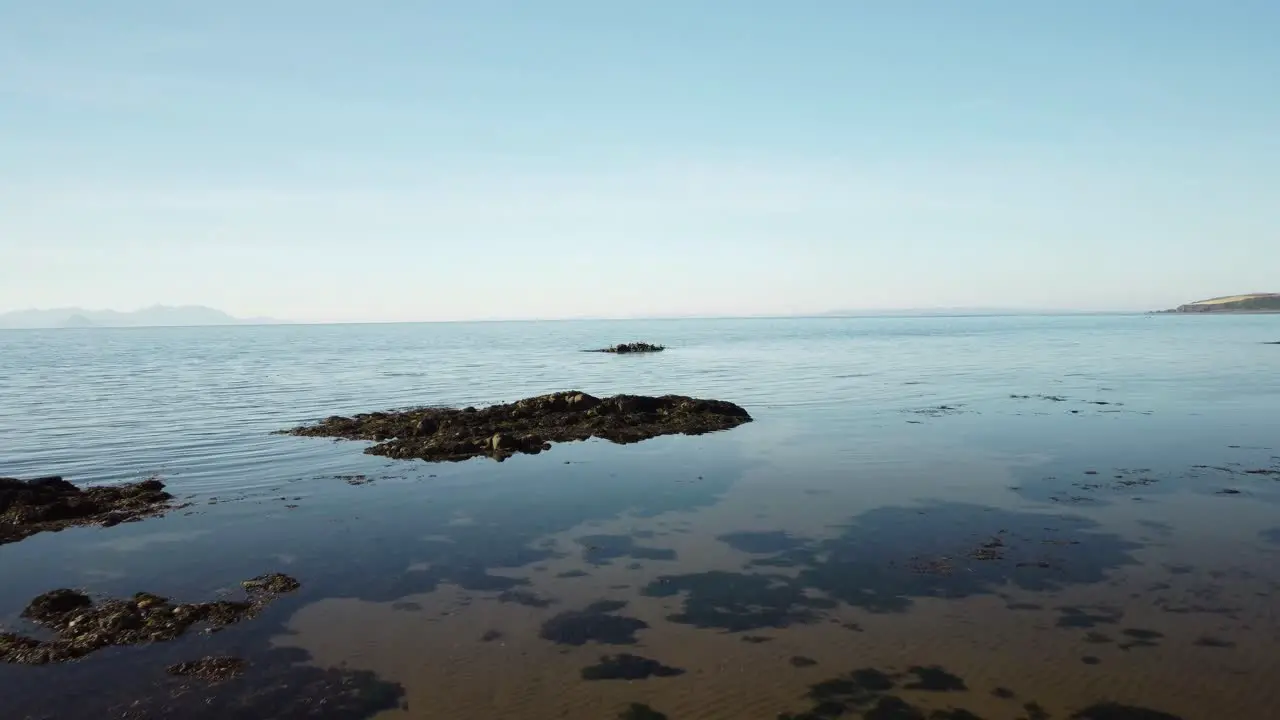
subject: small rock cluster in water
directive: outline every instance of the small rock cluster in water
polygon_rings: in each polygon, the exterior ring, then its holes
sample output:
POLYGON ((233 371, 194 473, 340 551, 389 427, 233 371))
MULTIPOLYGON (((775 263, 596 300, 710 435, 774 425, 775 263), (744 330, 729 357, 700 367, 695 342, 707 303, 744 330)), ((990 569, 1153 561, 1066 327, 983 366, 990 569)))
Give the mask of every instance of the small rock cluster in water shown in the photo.
POLYGON ((652 344, 645 342, 634 342, 630 343, 625 343, 590 351, 588 352, 595 352, 617 354, 642 353, 660 352, 666 349, 664 346, 652 344))
POLYGON ((0 544, 15 542, 43 531, 57 531, 71 526, 86 525, 110 526, 162 514, 169 509, 172 498, 159 479, 153 478, 138 482, 118 485, 81 488, 57 476, 50 476, 25 481, 13 478, 0 478, 0 544))
POLYGON ((375 441, 365 452, 400 459, 420 459, 432 461, 460 461, 480 456, 503 460, 517 453, 535 454, 551 448, 551 442, 566 442, 598 437, 618 443, 637 442, 659 436, 675 434, 695 435, 732 428, 753 420, 746 410, 730 402, 673 395, 657 397, 624 394, 601 399, 578 391, 565 391, 482 408, 447 409, 430 408, 362 414, 352 417, 332 416, 316 424, 283 431, 291 435, 375 441))
POLYGON ((297 580, 286 575, 273 573, 242 582, 248 599, 241 601, 218 601, 203 603, 174 603, 170 599, 141 591, 129 599, 111 599, 98 603, 82 592, 63 588, 44 593, 31 601, 22 613, 23 617, 55 633, 55 639, 43 640, 8 632, 0 632, 0 662, 39 665, 74 660, 106 647, 144 644, 175 639, 197 624, 213 627, 222 627, 252 617, 280 594, 294 591, 300 586, 297 580))

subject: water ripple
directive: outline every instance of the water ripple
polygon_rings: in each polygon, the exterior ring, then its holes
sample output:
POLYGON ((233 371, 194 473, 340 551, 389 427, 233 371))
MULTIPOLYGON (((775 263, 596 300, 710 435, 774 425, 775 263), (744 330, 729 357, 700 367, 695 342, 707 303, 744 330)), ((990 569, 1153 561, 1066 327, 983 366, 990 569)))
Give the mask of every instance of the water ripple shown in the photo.
POLYGON ((330 415, 421 405, 483 405, 571 387, 596 394, 673 392, 729 399, 761 412, 829 415, 833 424, 880 416, 901 423, 900 411, 939 405, 979 405, 1007 398, 1010 392, 1073 394, 1092 397, 1121 388, 1130 403, 1237 403, 1247 410, 1280 396, 1279 354, 1255 341, 1274 335, 1271 318, 1216 318, 1212 326, 1176 318, 1078 317, 1074 318, 865 318, 859 319, 448 324, 438 325, 305 326, 0 332, 0 474, 24 476, 59 472, 81 480, 120 481, 148 472, 167 472, 185 491, 213 493, 264 487, 309 473, 334 452, 328 445, 269 435, 272 430, 330 415), (579 350, 634 339, 661 341, 671 349, 661 355, 622 357, 583 353, 579 350))

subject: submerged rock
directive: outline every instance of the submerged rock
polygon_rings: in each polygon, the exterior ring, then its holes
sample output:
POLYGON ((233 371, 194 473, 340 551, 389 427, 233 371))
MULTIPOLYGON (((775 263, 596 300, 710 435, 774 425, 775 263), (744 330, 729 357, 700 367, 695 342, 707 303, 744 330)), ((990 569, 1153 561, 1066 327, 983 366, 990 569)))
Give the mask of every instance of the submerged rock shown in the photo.
POLYGON ((403 411, 362 414, 351 417, 332 416, 314 425, 302 426, 281 432, 298 436, 329 437, 376 442, 364 452, 399 459, 421 459, 431 461, 460 461, 483 455, 503 460, 517 453, 535 454, 551 448, 551 442, 566 442, 598 437, 617 443, 630 443, 670 434, 697 435, 732 428, 753 420, 746 410, 730 402, 673 395, 660 396, 618 395, 602 399, 577 391, 567 391, 477 409, 421 408, 403 411))
POLYGON ((196 678, 211 681, 220 681, 240 675, 247 664, 242 658, 220 656, 222 657, 207 657, 194 661, 177 663, 168 667, 167 672, 172 675, 196 678))
POLYGON ((281 593, 297 589, 299 582, 287 576, 275 573, 244 582, 247 600, 182 604, 150 593, 140 592, 129 599, 110 599, 98 604, 85 594, 71 589, 56 589, 34 598, 22 613, 23 617, 53 632, 55 639, 42 640, 7 632, 0 632, 0 662, 39 665, 74 660, 106 647, 144 644, 176 639, 194 626, 222 627, 252 617, 281 593))
POLYGON ((660 352, 666 349, 664 346, 652 344, 644 342, 633 342, 631 343, 624 343, 604 348, 587 351, 590 352, 595 352, 617 354, 642 353, 660 352))
POLYGON ((156 478, 118 485, 81 488, 56 475, 23 481, 13 478, 0 478, 0 544, 16 542, 43 531, 58 531, 71 526, 93 525, 110 526, 160 515, 171 508, 172 495, 165 491, 165 484, 156 478))

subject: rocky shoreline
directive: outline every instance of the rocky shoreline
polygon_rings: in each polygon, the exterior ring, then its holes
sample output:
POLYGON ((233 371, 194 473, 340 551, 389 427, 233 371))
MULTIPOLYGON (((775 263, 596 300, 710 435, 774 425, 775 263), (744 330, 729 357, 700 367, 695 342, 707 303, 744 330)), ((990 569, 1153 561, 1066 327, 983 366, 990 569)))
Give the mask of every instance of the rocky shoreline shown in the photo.
POLYGON ((431 461, 459 461, 485 456, 501 461, 517 453, 535 454, 550 449, 553 442, 569 442, 597 437, 621 444, 674 434, 697 435, 734 428, 753 419, 745 409, 730 402, 675 395, 660 396, 618 395, 601 399, 575 390, 533 397, 479 409, 421 408, 395 412, 377 412, 350 417, 332 416, 318 423, 282 431, 286 435, 372 441, 376 443, 364 452, 399 459, 419 459, 431 461))
POLYGON ((23 481, 13 478, 0 478, 0 544, 16 542, 41 532, 56 531, 75 526, 96 525, 108 527, 124 522, 130 522, 161 515, 171 509, 173 496, 165 490, 165 484, 157 478, 118 485, 81 488, 57 475, 23 481))

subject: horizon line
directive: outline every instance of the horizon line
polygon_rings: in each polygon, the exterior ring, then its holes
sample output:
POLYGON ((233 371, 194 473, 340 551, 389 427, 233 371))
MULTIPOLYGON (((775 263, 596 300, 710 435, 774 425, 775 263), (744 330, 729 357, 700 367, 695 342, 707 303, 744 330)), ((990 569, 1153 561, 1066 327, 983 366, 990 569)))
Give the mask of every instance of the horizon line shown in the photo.
POLYGON ((544 323, 575 322, 647 322, 670 321, 761 320, 791 320, 911 318, 937 317, 952 318, 979 317, 1122 315, 1138 315, 1157 314, 1167 311, 1149 310, 1090 310, 966 308, 921 308, 917 309, 857 310, 794 314, 651 316, 615 317, 499 318, 412 320, 292 320, 269 318, 236 318, 237 322, 176 325, 103 325, 80 327, 0 327, 0 331, 85 330, 119 330, 169 328, 205 328, 291 326, 387 325, 461 324, 476 323, 544 323))

